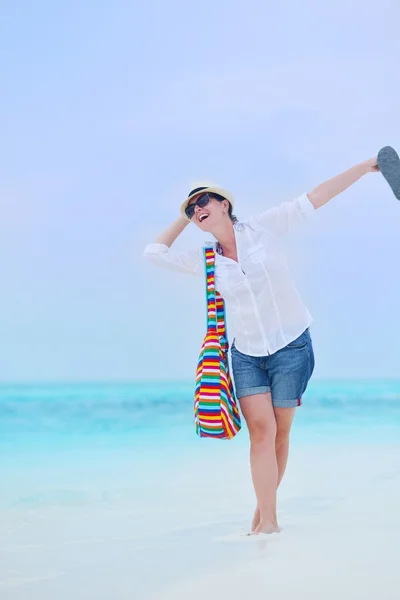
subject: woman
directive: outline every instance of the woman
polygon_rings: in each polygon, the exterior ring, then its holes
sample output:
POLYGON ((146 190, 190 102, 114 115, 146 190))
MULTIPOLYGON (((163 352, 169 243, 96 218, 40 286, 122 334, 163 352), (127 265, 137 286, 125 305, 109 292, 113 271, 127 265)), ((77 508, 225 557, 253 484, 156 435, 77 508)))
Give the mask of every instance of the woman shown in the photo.
POLYGON ((204 277, 203 249, 176 253, 169 247, 191 221, 202 231, 212 233, 216 240, 215 286, 225 300, 229 316, 229 330, 234 332, 234 341, 231 349, 232 371, 237 397, 249 431, 251 472, 257 503, 251 530, 253 534, 279 532, 276 509, 276 494, 286 468, 289 448, 289 436, 296 407, 301 405, 301 400, 314 369, 314 358, 309 329, 312 319, 297 291, 279 247, 280 238, 310 216, 319 208, 353 184, 366 173, 379 171, 376 158, 372 158, 321 184, 309 193, 241 222, 232 215, 234 200, 231 193, 217 186, 202 186, 192 190, 181 206, 181 216, 145 250, 145 257, 162 266, 204 277))

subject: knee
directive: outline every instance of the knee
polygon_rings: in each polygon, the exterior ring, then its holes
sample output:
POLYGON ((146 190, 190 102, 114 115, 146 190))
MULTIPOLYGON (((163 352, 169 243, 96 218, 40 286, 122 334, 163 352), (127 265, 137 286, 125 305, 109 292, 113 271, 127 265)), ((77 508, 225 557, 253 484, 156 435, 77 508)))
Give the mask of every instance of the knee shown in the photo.
POLYGON ((264 420, 256 421, 258 420, 248 423, 248 427, 250 436, 250 439, 253 444, 261 444, 266 443, 275 442, 277 431, 275 422, 265 422, 264 420))
POLYGON ((280 447, 287 445, 289 442, 289 435, 290 431, 288 430, 281 430, 278 428, 276 435, 275 443, 277 448, 280 447))

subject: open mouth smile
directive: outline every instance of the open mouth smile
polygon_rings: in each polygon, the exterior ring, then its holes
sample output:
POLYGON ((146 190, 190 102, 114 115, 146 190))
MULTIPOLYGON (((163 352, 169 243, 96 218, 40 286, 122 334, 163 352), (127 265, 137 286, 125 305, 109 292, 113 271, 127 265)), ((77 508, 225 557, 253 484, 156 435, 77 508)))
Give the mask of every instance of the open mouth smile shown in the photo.
POLYGON ((206 218, 208 218, 209 215, 206 213, 201 214, 198 218, 199 222, 203 222, 206 218))

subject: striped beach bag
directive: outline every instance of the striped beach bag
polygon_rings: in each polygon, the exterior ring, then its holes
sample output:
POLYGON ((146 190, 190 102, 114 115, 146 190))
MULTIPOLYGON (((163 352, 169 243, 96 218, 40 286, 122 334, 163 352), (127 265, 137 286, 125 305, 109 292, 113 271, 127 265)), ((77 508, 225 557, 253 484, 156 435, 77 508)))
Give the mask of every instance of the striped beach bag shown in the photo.
POLYGON ((206 279, 207 319, 207 332, 202 345, 197 368, 195 394, 194 410, 196 431, 199 436, 222 439, 232 439, 241 428, 240 416, 229 371, 228 358, 228 351, 229 347, 226 329, 224 300, 215 290, 215 251, 213 245, 209 245, 204 248, 206 279))

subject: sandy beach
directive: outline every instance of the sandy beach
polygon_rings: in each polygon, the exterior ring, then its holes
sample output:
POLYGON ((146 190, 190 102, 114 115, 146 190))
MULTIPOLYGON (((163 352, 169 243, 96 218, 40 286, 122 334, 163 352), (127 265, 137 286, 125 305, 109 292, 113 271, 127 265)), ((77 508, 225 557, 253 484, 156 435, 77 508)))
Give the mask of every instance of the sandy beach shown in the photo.
POLYGON ((34 509, 29 493, 10 509, 1 512, 0 593, 2 600, 104 599, 167 600, 238 598, 242 597, 285 599, 293 596, 310 600, 325 598, 397 600, 400 587, 398 563, 400 530, 400 453, 398 444, 383 444, 334 446, 330 444, 294 447, 288 472, 281 489, 279 501, 280 535, 256 537, 245 536, 254 504, 249 480, 245 438, 241 443, 219 445, 217 453, 213 444, 207 444, 199 451, 175 457, 175 464, 159 455, 148 455, 146 466, 136 452, 92 453, 96 459, 71 468, 71 455, 58 473, 47 465, 46 473, 31 472, 29 482, 21 470, 19 483, 9 475, 15 490, 21 485, 41 491, 34 509), (141 477, 146 470, 146 481, 141 477))
MULTIPOLYGON (((400 459, 399 448, 349 448, 334 450, 319 449, 314 453, 304 453, 295 460, 291 472, 292 481, 287 484, 281 498, 281 521, 283 529, 281 534, 260 539, 241 537, 234 535, 219 538, 227 543, 246 545, 247 557, 239 564, 235 563, 225 568, 188 578, 154 597, 160 600, 213 598, 228 597, 236 600, 248 596, 255 598, 270 597, 279 600, 294 597, 312 600, 321 598, 332 599, 366 600, 378 597, 393 600, 398 597, 400 582, 398 565, 400 526, 399 510, 400 492, 400 459), (301 472, 307 461, 308 470, 301 472)), ((229 553, 229 548, 222 546, 221 553, 229 553)))

